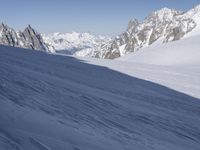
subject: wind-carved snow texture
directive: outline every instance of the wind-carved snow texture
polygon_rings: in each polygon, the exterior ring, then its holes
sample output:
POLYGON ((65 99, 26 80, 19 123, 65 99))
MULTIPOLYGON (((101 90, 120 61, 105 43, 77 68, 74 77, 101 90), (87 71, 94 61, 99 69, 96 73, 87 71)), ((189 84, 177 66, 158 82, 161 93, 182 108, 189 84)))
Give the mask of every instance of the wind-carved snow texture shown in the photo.
POLYGON ((49 150, 132 150, 199 150, 200 144, 200 103, 199 99, 184 94, 155 83, 143 80, 114 71, 106 67, 102 67, 89 64, 75 58, 71 57, 51 55, 41 52, 30 51, 18 48, 4 46, 0 46, 0 146, 1 150, 49 150))

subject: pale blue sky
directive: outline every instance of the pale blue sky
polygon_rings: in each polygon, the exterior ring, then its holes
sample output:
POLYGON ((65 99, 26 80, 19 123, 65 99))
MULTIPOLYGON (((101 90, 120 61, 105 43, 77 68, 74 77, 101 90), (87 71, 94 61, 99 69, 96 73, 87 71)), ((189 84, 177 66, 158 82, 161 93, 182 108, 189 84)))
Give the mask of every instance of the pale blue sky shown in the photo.
POLYGON ((141 20, 145 17, 151 12, 163 7, 167 7, 185 11, 200 3, 200 0, 0 0, 0 21, 5 23, 14 28, 18 30, 23 28, 29 24, 30 24, 40 32, 45 33, 58 32, 69 32, 73 31, 82 32, 90 32, 96 34, 111 35, 115 35, 125 30, 128 22, 130 19, 135 18, 141 20))

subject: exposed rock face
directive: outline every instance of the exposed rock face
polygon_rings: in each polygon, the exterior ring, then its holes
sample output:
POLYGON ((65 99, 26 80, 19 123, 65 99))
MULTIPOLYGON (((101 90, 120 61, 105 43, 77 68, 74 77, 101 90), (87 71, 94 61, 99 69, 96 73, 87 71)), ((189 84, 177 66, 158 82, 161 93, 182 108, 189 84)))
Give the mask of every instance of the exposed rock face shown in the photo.
POLYGON ((140 23, 136 20, 135 19, 130 21, 128 25, 127 31, 118 36, 110 43, 110 47, 108 49, 106 53, 105 58, 112 59, 116 58, 135 51, 143 47, 149 46, 160 39, 160 42, 165 43, 163 42, 168 42, 178 40, 180 39, 189 32, 193 30, 197 25, 197 23, 189 16, 185 13, 178 11, 166 8, 161 9, 161 10, 154 12, 150 15, 142 22, 140 23))
POLYGON ((43 40, 40 34, 35 31, 30 25, 22 32, 20 31, 18 32, 13 29, 2 23, 0 26, 0 44, 12 46, 19 47, 36 50, 44 51, 49 52, 53 52, 53 48, 52 47, 47 45, 43 40))
POLYGON ((2 23, 0 26, 0 44, 11 45, 9 46, 14 46, 18 45, 17 33, 12 29, 2 23))

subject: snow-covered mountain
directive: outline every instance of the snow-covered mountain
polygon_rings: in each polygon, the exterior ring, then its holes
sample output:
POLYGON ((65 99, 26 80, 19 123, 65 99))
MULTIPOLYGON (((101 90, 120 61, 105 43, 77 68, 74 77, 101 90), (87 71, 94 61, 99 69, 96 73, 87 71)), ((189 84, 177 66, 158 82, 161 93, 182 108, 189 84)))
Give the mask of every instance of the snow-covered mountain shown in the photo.
POLYGON ((103 36, 99 36, 93 35, 89 33, 63 33, 43 34, 41 35, 34 30, 30 25, 22 32, 17 32, 7 26, 3 24, 0 25, 0 44, 2 44, 32 49, 45 51, 53 53, 63 53, 81 57, 90 57, 112 59, 117 58, 136 51, 140 49, 148 46, 154 44, 160 44, 174 41, 182 39, 182 38, 200 34, 200 5, 199 5, 186 12, 179 11, 172 9, 167 8, 163 8, 159 10, 152 13, 141 22, 136 19, 132 19, 129 23, 126 31, 120 35, 113 39, 103 36))
MULTIPOLYGON (((104 38, 103 42, 96 42, 100 44, 93 44, 88 48, 79 49, 74 48, 77 50, 74 54, 75 56, 88 57, 102 58, 111 59, 117 58, 136 51, 142 48, 147 47, 154 44, 160 44, 174 41, 182 39, 185 37, 189 37, 193 35, 197 35, 200 34, 200 5, 199 5, 185 12, 179 11, 172 9, 167 8, 163 8, 159 10, 152 13, 148 16, 141 22, 136 19, 132 19, 128 24, 127 30, 123 34, 119 35, 113 40, 108 39, 104 38)), ((74 42, 68 42, 71 43, 73 48, 74 42)), ((78 45, 74 47, 79 47, 78 45)), ((49 43, 48 41, 45 42, 49 43)), ((79 41, 79 39, 76 40, 79 41)))
MULTIPOLYGON (((184 12, 178 11, 173 9, 165 8, 154 12, 147 17, 141 22, 136 19, 134 19, 129 22, 127 30, 125 32, 118 36, 111 42, 106 46, 100 48, 100 53, 99 57, 105 58, 112 59, 134 52, 144 47, 157 43, 165 43, 182 39, 183 37, 190 36, 196 34, 200 34, 200 5, 188 11, 184 12)), ((94 52, 99 50, 99 49, 93 49, 94 52)))
POLYGON ((163 8, 159 10, 152 13, 141 22, 136 19, 132 19, 128 24, 127 30, 123 33, 107 44, 100 47, 96 47, 92 49, 86 50, 82 50, 82 57, 86 52, 87 54, 86 56, 92 57, 112 59, 123 56, 130 53, 134 52, 140 49, 148 46, 154 44, 160 44, 174 41, 179 40, 185 37, 188 37, 194 35, 200 34, 200 5, 199 5, 186 12, 179 11, 172 9, 167 8, 163 8))
POLYGON ((74 32, 70 33, 60 33, 46 34, 42 34, 44 41, 55 48, 56 52, 61 53, 70 54, 78 56, 84 56, 82 57, 88 56, 87 52, 90 51, 92 50, 90 49, 97 49, 102 46, 100 45, 105 45, 112 40, 111 39, 111 38, 103 36, 98 35, 98 36, 90 34, 91 33, 81 33, 74 32), (85 51, 82 51, 83 50, 85 51), (81 51, 83 52, 80 52, 81 51))
POLYGON ((0 44, 5 45, 17 47, 20 47, 30 49, 39 50, 49 52, 54 52, 53 48, 44 42, 40 34, 35 31, 30 25, 22 32, 20 31, 16 31, 8 26, 2 23, 0 25, 0 44))

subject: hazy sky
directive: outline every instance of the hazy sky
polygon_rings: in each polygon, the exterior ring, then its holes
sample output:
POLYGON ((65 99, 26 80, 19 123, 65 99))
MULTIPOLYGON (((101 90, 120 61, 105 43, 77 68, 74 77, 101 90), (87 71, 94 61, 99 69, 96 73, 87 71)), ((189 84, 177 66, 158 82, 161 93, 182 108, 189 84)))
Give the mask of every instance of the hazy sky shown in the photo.
POLYGON ((126 29, 128 21, 133 18, 141 20, 145 17, 151 12, 160 8, 165 7, 173 8, 184 11, 189 9, 198 4, 200 4, 200 0, 0 0, 0 21, 18 30, 24 28, 27 24, 31 24, 34 28, 40 32, 44 33, 57 32, 69 32, 73 31, 82 32, 90 32, 96 34, 110 35, 114 35, 120 33, 126 29))

